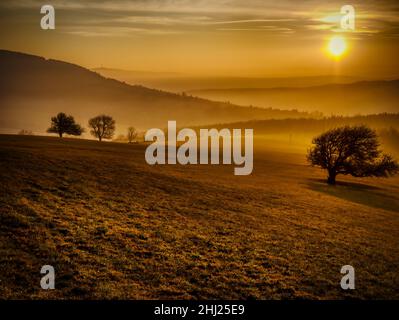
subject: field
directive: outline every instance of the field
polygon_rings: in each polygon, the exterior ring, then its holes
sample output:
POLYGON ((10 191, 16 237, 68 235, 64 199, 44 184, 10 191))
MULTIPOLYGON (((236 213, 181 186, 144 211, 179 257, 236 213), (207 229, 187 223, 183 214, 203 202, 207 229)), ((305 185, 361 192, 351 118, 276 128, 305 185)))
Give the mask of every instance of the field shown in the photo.
POLYGON ((256 144, 254 170, 251 176, 233 176, 233 166, 176 165, 148 166, 144 159, 145 146, 140 144, 101 143, 88 140, 0 135, 0 266, 0 298, 109 299, 290 299, 399 298, 399 177, 388 179, 353 179, 339 176, 336 187, 325 184, 325 173, 305 163, 305 149, 275 149, 256 144), (54 266, 56 273, 56 290, 40 289, 40 267, 46 264, 54 266), (340 287, 341 267, 348 264, 354 266, 356 273, 356 290, 343 291, 340 287))

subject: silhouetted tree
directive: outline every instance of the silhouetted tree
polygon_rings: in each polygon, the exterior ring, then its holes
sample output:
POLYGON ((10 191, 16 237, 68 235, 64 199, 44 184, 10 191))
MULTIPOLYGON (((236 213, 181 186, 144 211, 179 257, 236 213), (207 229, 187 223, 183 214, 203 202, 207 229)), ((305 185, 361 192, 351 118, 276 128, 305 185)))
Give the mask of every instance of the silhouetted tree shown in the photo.
POLYGON ((90 133, 95 137, 99 139, 100 143, 103 139, 112 139, 113 136, 115 131, 115 121, 111 116, 105 115, 100 115, 98 116, 93 118, 89 120, 89 125, 91 129, 90 133))
POLYGON ((383 154, 379 149, 379 144, 376 132, 366 126, 347 126, 330 130, 313 139, 314 146, 309 150, 307 158, 310 163, 315 166, 319 166, 328 171, 328 177, 327 182, 330 184, 335 184, 337 174, 351 175, 355 177, 365 177, 369 176, 382 177, 386 177, 393 175, 399 171, 399 164, 395 162, 391 156, 383 154))
POLYGON ((136 139, 138 133, 137 132, 135 128, 133 127, 129 127, 128 129, 127 136, 128 142, 131 143, 136 139))
POLYGON ((62 139, 63 134, 73 135, 77 136, 81 135, 84 131, 84 130, 79 124, 75 123, 74 117, 70 115, 66 115, 66 114, 61 112, 57 114, 57 116, 51 118, 51 127, 46 131, 49 133, 57 133, 62 139))

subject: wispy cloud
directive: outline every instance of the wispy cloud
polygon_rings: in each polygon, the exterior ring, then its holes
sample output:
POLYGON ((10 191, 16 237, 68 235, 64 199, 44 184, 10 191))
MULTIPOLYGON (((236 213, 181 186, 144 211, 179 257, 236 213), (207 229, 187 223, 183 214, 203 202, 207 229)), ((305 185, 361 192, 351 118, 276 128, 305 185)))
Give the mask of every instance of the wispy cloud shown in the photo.
MULTIPOLYGON (((341 1, 335 0, 331 1, 309 0, 302 1, 290 0, 273 1, 269 0, 134 0, 130 1, 114 0, 107 1, 103 0, 84 1, 70 0, 53 0, 52 4, 60 11, 63 17, 68 17, 69 28, 75 29, 65 31, 71 34, 86 36, 102 36, 116 35, 128 36, 139 33, 150 35, 211 31, 263 31, 268 33, 272 30, 279 33, 313 34, 329 32, 342 32, 339 28, 341 1)), ((395 0, 364 1, 353 0, 353 4, 357 11, 357 27, 356 32, 360 34, 377 34, 384 36, 398 34, 399 14, 399 3, 395 0)), ((17 1, 3 0, 0 5, 5 10, 39 10, 43 0, 21 0, 17 1)))
POLYGON ((162 29, 154 29, 123 27, 100 27, 90 28, 81 26, 83 27, 70 27, 64 28, 63 33, 71 35, 81 36, 86 37, 129 37, 134 36, 138 34, 159 35, 178 34, 178 31, 174 31, 162 29))

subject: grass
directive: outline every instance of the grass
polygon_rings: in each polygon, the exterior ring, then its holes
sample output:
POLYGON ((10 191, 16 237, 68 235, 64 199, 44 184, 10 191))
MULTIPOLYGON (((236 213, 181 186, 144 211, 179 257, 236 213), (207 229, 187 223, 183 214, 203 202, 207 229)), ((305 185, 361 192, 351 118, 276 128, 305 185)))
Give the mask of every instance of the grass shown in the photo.
POLYGON ((254 169, 251 176, 233 176, 233 166, 178 165, 148 166, 144 159, 145 146, 45 137, 27 137, 0 135, 0 265, 0 298, 7 299, 115 299, 294 299, 399 298, 399 214, 398 177, 386 180, 339 178, 341 183, 333 187, 323 184, 325 172, 306 166, 303 153, 256 147, 254 169), (54 265, 56 272, 56 290, 41 290, 40 285, 40 267, 45 264, 54 265), (348 263, 356 269, 356 290, 345 291, 340 288, 340 268, 348 263))

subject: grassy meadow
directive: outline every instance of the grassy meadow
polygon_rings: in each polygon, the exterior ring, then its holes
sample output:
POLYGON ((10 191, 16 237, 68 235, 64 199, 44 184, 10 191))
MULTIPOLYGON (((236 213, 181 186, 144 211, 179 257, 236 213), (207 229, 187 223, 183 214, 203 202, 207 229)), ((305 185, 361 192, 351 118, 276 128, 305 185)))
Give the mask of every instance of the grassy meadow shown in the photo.
POLYGON ((271 142, 255 141, 254 170, 250 176, 233 176, 233 165, 175 165, 149 166, 144 159, 145 145, 114 143, 46 137, 0 135, 0 266, 0 298, 5 299, 71 298, 76 299, 290 299, 399 298, 399 177, 388 179, 356 179, 339 176, 337 186, 330 186, 325 183, 325 172, 307 165, 305 158, 306 147, 273 147, 271 142), (356 273, 356 290, 343 291, 340 287, 341 267, 348 264, 354 266, 356 273), (40 267, 46 264, 53 265, 56 273, 55 290, 41 290, 40 285, 40 267))

